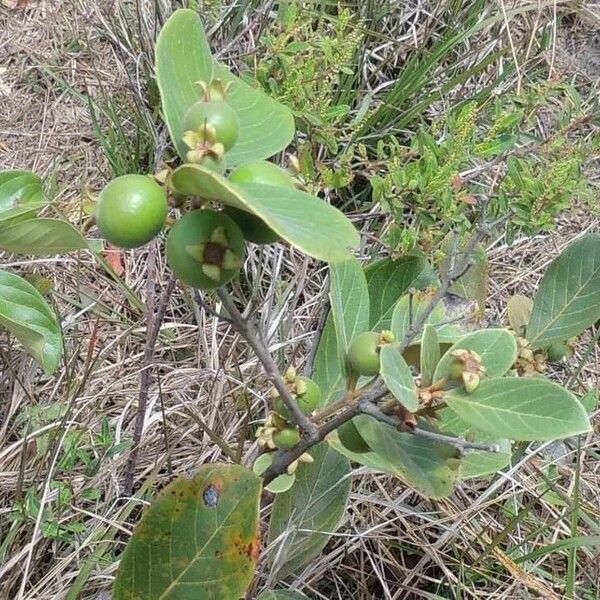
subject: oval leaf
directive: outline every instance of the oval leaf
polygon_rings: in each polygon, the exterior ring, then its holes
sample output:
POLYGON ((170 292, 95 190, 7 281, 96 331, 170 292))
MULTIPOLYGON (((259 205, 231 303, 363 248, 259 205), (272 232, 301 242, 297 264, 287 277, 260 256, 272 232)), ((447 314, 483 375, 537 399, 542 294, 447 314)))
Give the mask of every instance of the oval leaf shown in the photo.
POLYGON ((214 62, 200 18, 195 11, 182 9, 174 12, 160 32, 156 46, 156 61, 157 79, 162 101, 164 117, 179 155, 185 157, 188 148, 183 142, 182 120, 188 108, 200 99, 201 91, 196 81, 211 81, 213 77, 232 82, 227 100, 237 113, 240 123, 240 130, 237 142, 227 154, 227 163, 231 166, 271 156, 285 148, 292 140, 294 133, 293 115, 288 108, 272 99, 261 90, 251 87, 230 73, 224 65, 214 62))
POLYGON ((330 275, 331 281, 329 294, 331 309, 322 332, 314 364, 315 371, 313 377, 322 390, 320 406, 326 406, 344 392, 346 385, 345 363, 347 348, 354 337, 368 329, 369 319, 369 294, 363 269, 358 261, 352 258, 330 265, 330 275))
POLYGON ((240 598, 252 580, 260 546, 259 519, 260 479, 249 470, 239 465, 203 465, 194 479, 179 479, 168 485, 144 514, 122 556, 113 591, 113 600, 128 600, 132 598, 157 599, 240 598))
POLYGON ((224 65, 217 63, 215 67, 215 76, 223 80, 233 82, 227 100, 237 113, 240 123, 239 136, 235 144, 226 154, 227 165, 233 166, 273 156, 288 146, 294 137, 295 130, 293 114, 289 108, 273 99, 261 90, 251 86, 232 74, 224 65))
POLYGON ((391 319, 394 308, 399 299, 412 287, 420 289, 437 283, 437 279, 429 263, 421 256, 406 256, 395 261, 388 258, 382 259, 369 264, 364 270, 370 297, 370 329, 376 331, 391 328, 391 319))
POLYGON ((534 300, 533 310, 527 329, 527 338, 534 349, 547 347, 553 342, 566 340, 577 335, 600 319, 600 234, 589 234, 572 243, 550 266, 546 272, 534 300))
POLYGON ((278 234, 292 245, 308 255, 327 262, 333 262, 350 258, 349 249, 359 245, 359 235, 351 222, 338 210, 316 197, 298 190, 257 184, 242 187, 231 184, 228 180, 214 172, 196 165, 183 165, 173 173, 171 181, 176 190, 184 194, 203 197, 248 210, 258 216, 278 234))
POLYGON ((399 351, 392 345, 387 344, 382 347, 380 353, 381 375, 388 389, 400 404, 410 412, 417 412, 419 405, 415 383, 410 369, 399 351))
POLYGON ((507 305, 508 318, 511 327, 517 336, 523 337, 526 333, 526 329, 530 319, 533 308, 533 300, 527 296, 516 294, 510 298, 507 305))
POLYGON ((590 423, 584 407, 575 396, 560 386, 540 377, 525 378, 509 377, 482 380, 476 390, 470 394, 460 389, 452 390, 446 398, 448 406, 464 421, 482 431, 496 436, 521 441, 542 441, 558 439, 590 431, 590 423))
POLYGON ((313 464, 301 464, 296 472, 296 483, 288 492, 278 495, 273 504, 268 539, 272 551, 269 556, 269 564, 280 579, 290 575, 319 554, 336 528, 344 513, 350 489, 350 463, 325 442, 311 448, 310 453, 314 459, 313 464))
POLYGON ((27 350, 41 365, 46 373, 50 374, 55 371, 59 364, 63 349, 61 332, 59 324, 55 316, 39 292, 30 284, 21 277, 5 271, 0 271, 0 324, 14 335, 27 350))
POLYGON ((162 103, 163 115, 173 142, 179 154, 184 158, 188 149, 183 140, 182 122, 187 109, 201 98, 201 88, 195 83, 201 80, 209 82, 213 77, 213 59, 200 18, 194 10, 181 9, 175 11, 167 21, 159 33, 155 49, 157 81, 162 103))
POLYGON ((20 170, 8 170, 0 172, 0 215, 5 211, 17 208, 29 204, 45 204, 45 198, 43 193, 42 184, 40 177, 30 171, 20 170))
POLYGON ((441 352, 437 334, 435 327, 427 323, 423 330, 420 348, 420 366, 422 378, 422 386, 428 386, 432 384, 434 380, 434 374, 437 364, 439 363, 441 352))
POLYGON ((330 268, 330 277, 331 281, 329 294, 331 309, 335 326, 335 330, 340 356, 345 356, 352 340, 358 335, 368 330, 369 322, 369 298, 365 274, 360 264, 354 257, 347 260, 332 264, 330 268))
POLYGON ((507 373, 514 363, 517 355, 517 347, 515 337, 506 329, 487 329, 468 334, 450 348, 441 358, 434 375, 434 382, 448 376, 450 367, 456 358, 452 354, 455 350, 462 349, 476 352, 481 357, 482 363, 486 370, 487 377, 498 377, 507 373))
POLYGON ((58 254, 88 248, 87 242, 80 232, 69 223, 58 219, 31 219, 26 221, 11 224, 0 228, 0 249, 8 252, 28 254, 39 256, 58 254))
POLYGON ((371 466, 386 472, 391 472, 423 495, 432 498, 439 498, 447 496, 452 493, 460 464, 458 451, 453 447, 415 436, 409 433, 400 432, 389 425, 380 422, 367 415, 359 415, 353 421, 366 442, 374 451, 364 458, 371 461, 371 466))
POLYGON ((451 409, 445 408, 437 413, 438 419, 436 423, 442 432, 458 437, 466 438, 475 442, 490 444, 496 444, 500 452, 488 452, 476 450, 470 450, 463 455, 460 479, 467 479, 495 473, 509 464, 511 460, 511 445, 508 439, 484 433, 460 419, 451 409))

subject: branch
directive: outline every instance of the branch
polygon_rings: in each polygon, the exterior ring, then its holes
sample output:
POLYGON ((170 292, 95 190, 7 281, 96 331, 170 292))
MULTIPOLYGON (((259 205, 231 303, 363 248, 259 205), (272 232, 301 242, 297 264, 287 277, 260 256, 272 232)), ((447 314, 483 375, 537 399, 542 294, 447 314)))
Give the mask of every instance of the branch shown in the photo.
POLYGON ((154 357, 156 343, 165 314, 168 301, 174 290, 176 281, 172 275, 163 291, 156 307, 154 300, 154 287, 156 283, 156 244, 153 244, 149 250, 148 259, 147 290, 146 341, 141 368, 137 411, 135 419, 133 438, 133 446, 128 459, 124 481, 124 495, 130 496, 133 490, 134 476, 146 413, 146 409, 149 391, 151 371, 150 367, 154 357))
POLYGON ((258 331, 240 312, 229 293, 223 287, 216 291, 223 305, 229 314, 232 325, 248 342, 283 401, 286 407, 293 416, 296 423, 300 426, 304 439, 312 445, 317 442, 318 428, 300 410, 286 383, 269 351, 262 342, 258 331))
MULTIPOLYGON (((452 445, 461 451, 470 450, 484 450, 490 452, 499 452, 498 446, 473 443, 466 440, 430 431, 419 427, 407 428, 398 417, 386 414, 378 408, 376 403, 389 392, 382 378, 378 375, 363 392, 357 391, 355 395, 355 403, 326 422, 310 436, 304 437, 298 445, 290 450, 277 452, 271 465, 263 474, 265 485, 286 471, 288 466, 305 452, 340 426, 359 414, 367 414, 387 424, 417 436, 452 445)), ((490 223, 482 223, 477 226, 475 232, 459 256, 458 247, 450 258, 450 268, 445 278, 425 309, 411 325, 403 338, 397 345, 399 352, 404 352, 419 333, 436 307, 448 294, 452 286, 470 269, 474 262, 472 252, 494 229, 508 220, 510 213, 509 213, 490 223)), ((329 416, 330 412, 326 409, 317 415, 322 418, 329 416)), ((346 402, 336 403, 336 408, 343 408, 346 402)))

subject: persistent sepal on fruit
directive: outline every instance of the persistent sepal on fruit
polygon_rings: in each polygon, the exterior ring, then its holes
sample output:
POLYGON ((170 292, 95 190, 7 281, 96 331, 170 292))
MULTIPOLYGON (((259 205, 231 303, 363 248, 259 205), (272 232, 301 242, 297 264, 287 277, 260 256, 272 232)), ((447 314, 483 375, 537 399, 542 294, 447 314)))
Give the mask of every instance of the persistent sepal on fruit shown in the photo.
POLYGON ((142 246, 152 240, 160 231, 164 225, 168 210, 167 196, 164 189, 152 177, 136 174, 119 176, 109 182, 99 195, 96 207, 96 224, 107 241, 115 246, 123 248, 134 248, 142 246))
MULTIPOLYGON (((309 416, 317 407, 321 399, 321 391, 319 386, 310 378, 296 375, 296 371, 291 367, 286 373, 284 377, 290 391, 300 410, 305 416, 309 416)), ((274 394, 274 409, 276 414, 287 422, 290 423, 294 422, 293 416, 275 389, 274 394)))
MULTIPOLYGON (((296 187, 296 182, 289 172, 271 162, 262 160, 244 164, 232 171, 229 180, 233 183, 241 186, 253 184, 260 184, 292 189, 296 187)), ((265 223, 259 217, 244 210, 227 206, 224 211, 234 219, 242 231, 246 239, 256 244, 269 244, 277 241, 281 238, 265 223)))
POLYGON ((200 101, 193 104, 186 112, 183 119, 183 129, 185 133, 191 132, 201 136, 201 143, 206 147, 212 145, 220 144, 225 151, 231 149, 237 140, 239 133, 239 122, 236 112, 226 101, 200 101))
POLYGON ((395 339, 394 333, 388 330, 378 332, 365 332, 357 336, 350 345, 347 356, 348 366, 351 372, 357 375, 368 376, 375 376, 379 374, 380 370, 380 350, 383 345, 393 343, 395 339))
POLYGON ((458 349, 452 352, 454 359, 449 368, 449 379, 463 384, 465 390, 469 393, 473 392, 479 385, 481 378, 486 374, 486 370, 482 363, 481 356, 475 352, 463 349, 458 349))
POLYGON ((202 289, 212 289, 220 287, 232 279, 239 271, 243 263, 245 250, 245 241, 241 232, 233 220, 221 212, 204 209, 190 213, 178 221, 171 230, 167 239, 166 253, 169 266, 177 277, 191 286, 202 289))

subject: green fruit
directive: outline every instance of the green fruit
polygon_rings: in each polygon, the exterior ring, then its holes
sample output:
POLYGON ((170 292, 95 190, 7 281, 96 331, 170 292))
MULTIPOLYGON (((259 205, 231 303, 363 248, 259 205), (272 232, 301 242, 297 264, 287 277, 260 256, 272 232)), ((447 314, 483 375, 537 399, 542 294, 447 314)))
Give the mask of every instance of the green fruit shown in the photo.
POLYGON ((464 363, 458 360, 454 360, 449 367, 448 372, 448 376, 450 380, 458 382, 463 382, 463 374, 465 371, 465 367, 464 363))
POLYGON ((362 453, 369 452, 370 448, 359 432, 352 420, 344 423, 337 429, 338 437, 342 445, 348 450, 355 453, 362 453))
MULTIPOLYGON (((320 402, 321 398, 321 392, 320 388, 312 379, 302 376, 298 376, 295 381, 296 386, 300 381, 300 386, 306 389, 301 394, 295 393, 295 399, 298 406, 302 413, 306 416, 310 415, 316 409, 320 402)), ((274 408, 277 413, 289 422, 293 422, 293 417, 285 405, 281 397, 277 397, 274 402, 274 408)))
POLYGON ((352 372, 358 375, 369 376, 375 376, 379 374, 380 370, 380 355, 379 350, 380 338, 380 334, 376 332, 365 332, 356 337, 350 345, 347 357, 349 366, 352 372))
POLYGON ((548 362, 560 362, 563 358, 569 354, 569 346, 564 342, 554 342, 548 347, 547 352, 547 358, 548 362))
MULTIPOLYGON (((280 167, 269 161, 255 161, 240 166, 231 173, 229 180, 233 183, 241 186, 253 184, 260 184, 295 189, 295 181, 289 173, 280 167)), ((280 236, 275 232, 257 216, 244 210, 232 207, 225 207, 225 212, 234 219, 242 231, 246 239, 256 244, 270 244, 279 240, 280 236)))
POLYGON ((163 188, 151 178, 143 175, 132 174, 118 177, 109 182, 100 193, 96 208, 96 222, 102 235, 114 246, 125 248, 136 248, 149 242, 159 233, 163 226, 168 212, 168 207, 166 194, 163 188))
POLYGON ((182 124, 184 131, 204 132, 207 125, 214 128, 214 136, 206 135, 210 142, 222 144, 225 150, 229 150, 235 143, 239 134, 239 121, 235 111, 226 101, 215 101, 211 102, 199 101, 192 105, 187 111, 184 116, 182 124))
POLYGON ((277 448, 284 450, 289 450, 293 448, 298 444, 300 440, 300 436, 298 430, 294 428, 286 428, 273 433, 273 442, 277 448))
POLYGON ((246 163, 236 168, 231 174, 229 178, 231 182, 241 186, 255 184, 260 184, 295 189, 295 182, 292 176, 286 170, 271 162, 263 160, 246 163))
POLYGON ((166 250, 167 261, 174 274, 180 279, 193 287, 204 289, 211 289, 221 287, 237 275, 243 263, 245 248, 245 241, 241 232, 235 223, 226 214, 206 209, 195 211, 183 217, 172 228, 167 239, 166 250))

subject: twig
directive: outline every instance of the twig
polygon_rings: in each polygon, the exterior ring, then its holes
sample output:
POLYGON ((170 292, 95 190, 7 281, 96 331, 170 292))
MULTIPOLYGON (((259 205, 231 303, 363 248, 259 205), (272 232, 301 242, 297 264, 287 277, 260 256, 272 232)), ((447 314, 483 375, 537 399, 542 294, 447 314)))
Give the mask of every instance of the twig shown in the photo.
POLYGON ((301 411, 288 388, 284 379, 280 372, 278 367, 268 350, 262 342, 258 331, 241 313, 235 304, 232 298, 225 288, 220 288, 217 293, 229 315, 233 326, 248 342, 283 401, 286 407, 293 416, 296 423, 300 426, 304 439, 312 445, 317 441, 318 428, 301 411))
POLYGON ((135 419, 133 438, 133 446, 128 459, 124 481, 124 495, 129 496, 133 490, 134 476, 146 412, 151 372, 150 366, 154 356, 156 342, 165 314, 168 301, 174 290, 176 281, 172 275, 162 293, 155 312, 154 294, 157 246, 153 244, 149 250, 148 259, 147 288, 146 343, 142 360, 137 412, 135 419))
POLYGON ((194 298, 197 304, 203 308, 206 312, 214 317, 227 323, 232 324, 232 320, 221 314, 206 302, 202 297, 198 290, 194 290, 194 298))
MULTIPOLYGON (((365 389, 356 393, 355 403, 326 422, 310 436, 305 436, 297 446, 289 451, 277 451, 270 467, 263 473, 265 485, 285 472, 291 463, 341 425, 359 414, 367 414, 397 428, 403 426, 399 418, 385 413, 378 408, 376 403, 389 392, 380 375, 365 389)), ((474 262, 472 252, 494 229, 509 219, 510 212, 491 223, 482 223, 477 226, 475 232, 462 252, 461 257, 457 261, 458 247, 454 251, 450 261, 450 268, 445 278, 425 309, 412 323, 397 347, 402 354, 422 329, 435 308, 447 295, 454 284, 467 272, 474 262)), ((469 449, 493 452, 499 451, 498 446, 473 443, 466 440, 432 432, 418 427, 412 428, 403 427, 403 430, 418 436, 449 444, 463 451, 469 449)))

